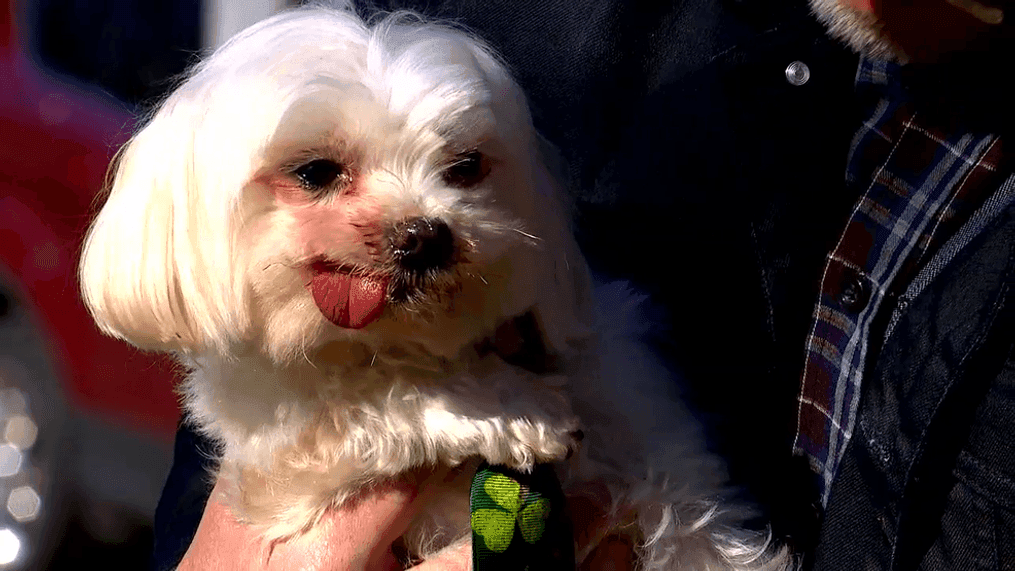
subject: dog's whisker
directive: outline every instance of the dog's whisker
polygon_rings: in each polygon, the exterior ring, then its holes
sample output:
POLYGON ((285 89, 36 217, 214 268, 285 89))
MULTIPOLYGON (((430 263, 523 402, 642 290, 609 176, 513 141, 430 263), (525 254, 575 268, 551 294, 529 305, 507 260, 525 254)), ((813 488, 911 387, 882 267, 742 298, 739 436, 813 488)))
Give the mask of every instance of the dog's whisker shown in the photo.
POLYGON ((306 339, 305 335, 301 335, 300 348, 302 355, 306 362, 316 369, 317 367, 309 358, 306 351, 306 339))
POLYGON ((298 261, 290 263, 285 262, 281 261, 276 261, 269 263, 262 268, 262 271, 266 271, 274 266, 281 266, 292 269, 297 268, 310 263, 309 261, 305 262, 298 261))
POLYGON ((534 241, 540 242, 543 240, 536 236, 521 230, 517 228, 510 227, 509 229, 512 231, 522 235, 534 241))

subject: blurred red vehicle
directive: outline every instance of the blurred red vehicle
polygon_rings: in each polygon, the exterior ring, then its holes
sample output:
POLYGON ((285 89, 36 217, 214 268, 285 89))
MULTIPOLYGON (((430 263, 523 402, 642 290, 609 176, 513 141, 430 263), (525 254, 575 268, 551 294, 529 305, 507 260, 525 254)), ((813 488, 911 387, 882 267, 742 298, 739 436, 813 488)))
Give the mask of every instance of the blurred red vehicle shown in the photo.
POLYGON ((111 98, 41 70, 24 49, 11 0, 0 0, 0 315, 0 568, 40 568, 66 536, 67 522, 73 519, 94 538, 114 543, 130 532, 128 521, 150 518, 170 461, 171 442, 178 416, 172 364, 164 358, 143 353, 99 333, 79 298, 76 273, 82 237, 101 197, 101 190, 111 156, 130 134, 133 119, 126 108, 111 98))

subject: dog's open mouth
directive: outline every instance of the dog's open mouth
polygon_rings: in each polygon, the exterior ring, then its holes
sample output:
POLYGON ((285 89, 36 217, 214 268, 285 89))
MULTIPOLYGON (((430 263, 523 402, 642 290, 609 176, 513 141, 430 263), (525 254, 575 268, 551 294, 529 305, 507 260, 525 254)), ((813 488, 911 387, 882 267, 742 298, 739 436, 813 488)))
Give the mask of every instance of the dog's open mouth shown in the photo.
POLYGON ((359 329, 378 319, 382 314, 386 304, 389 277, 383 274, 359 274, 351 272, 345 268, 324 262, 317 262, 311 265, 312 276, 307 286, 321 312, 329 321, 341 327, 351 329, 359 329))
MULTIPOLYGON (((345 265, 321 260, 310 264, 311 277, 306 286, 311 293, 318 308, 326 318, 337 326, 349 329, 360 329, 380 318, 388 304, 404 303, 390 290, 399 290, 399 285, 402 281, 399 276, 380 272, 364 272, 345 265)), ((529 311, 502 322, 490 336, 476 343, 475 348, 480 357, 493 352, 507 363, 538 373, 546 373, 555 367, 555 358, 547 352, 538 318, 529 311)))
POLYGON ((464 261, 463 250, 468 248, 459 243, 446 223, 439 218, 413 217, 392 225, 380 239, 372 237, 364 242, 371 259, 367 266, 352 264, 321 258, 309 264, 310 278, 306 286, 323 315, 335 325, 349 329, 360 329, 379 319, 388 305, 397 305, 404 308, 427 309, 427 305, 435 308, 441 299, 456 290, 456 276, 452 268, 464 261))

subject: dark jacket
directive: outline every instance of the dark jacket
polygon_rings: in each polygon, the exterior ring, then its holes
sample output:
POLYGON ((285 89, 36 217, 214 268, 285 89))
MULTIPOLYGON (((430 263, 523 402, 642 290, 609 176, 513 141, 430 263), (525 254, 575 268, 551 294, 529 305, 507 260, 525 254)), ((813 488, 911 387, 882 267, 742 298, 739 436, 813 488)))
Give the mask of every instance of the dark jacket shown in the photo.
MULTIPOLYGON (((819 526, 807 472, 788 457, 805 342, 825 255, 832 249, 857 196, 843 181, 847 149, 860 121, 852 95, 857 56, 828 37, 801 0, 687 0, 672 2, 580 1, 531 3, 447 2, 436 13, 466 22, 502 53, 529 94, 538 128, 561 148, 571 167, 579 236, 597 271, 632 280, 651 293, 669 327, 659 341, 712 430, 715 448, 728 457, 734 482, 746 487, 782 535, 809 550, 819 526), (797 87, 786 80, 785 68, 796 60, 809 66, 811 80, 797 87)), ((1015 209, 997 207, 996 219, 959 251, 909 305, 881 351, 872 351, 857 428, 821 524, 815 567, 823 569, 1015 568, 1015 381, 1007 359, 1013 340, 1011 247, 1015 242, 1015 209)), ((973 113, 1002 124, 1003 99, 991 85, 970 86, 969 68, 948 86, 964 85, 977 96, 945 106, 947 113, 973 113)), ((917 99, 931 99, 947 88, 929 81, 915 86, 917 99)), ((986 78, 999 75, 988 67, 971 75, 986 78)))
POLYGON ((1015 242, 1015 207, 998 208, 996 220, 970 242, 907 307, 865 380, 857 426, 833 486, 817 550, 817 569, 1015 569, 1015 364, 1010 360, 1015 331, 1013 246, 1015 242))
MULTIPOLYGON (((570 170, 578 237, 596 272, 630 280, 652 295, 661 327, 654 342, 680 375, 688 396, 710 430, 713 447, 728 459, 732 481, 762 508, 763 521, 772 521, 777 536, 810 553, 820 533, 815 562, 820 569, 910 568, 964 568, 985 559, 1002 569, 1015 538, 1012 445, 1015 433, 1015 386, 1005 360, 1012 343, 1008 302, 1015 214, 1005 211, 914 300, 868 372, 858 428, 823 519, 807 465, 790 457, 805 341, 823 264, 858 196, 845 185, 844 174, 849 141, 859 125, 852 98, 857 56, 827 36, 801 0, 685 0, 669 3, 615 0, 517 1, 463 0, 442 2, 379 2, 381 8, 407 7, 466 24, 500 52, 528 94, 537 128, 561 150, 570 170), (787 82, 785 69, 794 61, 806 64, 811 78, 801 86, 787 82)), ((157 560, 180 555, 193 532, 173 509, 178 501, 167 492, 157 523, 157 560)), ((167 489, 189 480, 183 468, 167 489)), ((182 447, 180 466, 187 466, 190 445, 182 447)))

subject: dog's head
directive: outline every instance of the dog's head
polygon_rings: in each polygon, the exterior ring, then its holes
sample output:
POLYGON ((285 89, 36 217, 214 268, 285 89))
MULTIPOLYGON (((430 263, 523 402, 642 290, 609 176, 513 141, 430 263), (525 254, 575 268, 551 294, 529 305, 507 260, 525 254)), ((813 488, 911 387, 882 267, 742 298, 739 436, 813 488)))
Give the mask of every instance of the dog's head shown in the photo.
POLYGON ((303 357, 332 341, 352 340, 375 346, 410 343, 434 355, 451 358, 522 314, 537 327, 545 344, 557 351, 582 332, 585 272, 552 179, 543 163, 522 92, 496 57, 468 34, 403 15, 390 16, 370 27, 349 10, 306 8, 271 18, 237 35, 198 67, 121 152, 109 196, 87 237, 81 269, 83 295, 101 328, 143 348, 199 353, 257 347, 279 364, 303 357))

